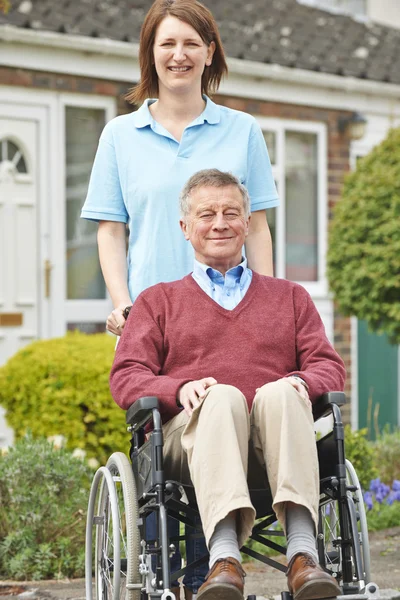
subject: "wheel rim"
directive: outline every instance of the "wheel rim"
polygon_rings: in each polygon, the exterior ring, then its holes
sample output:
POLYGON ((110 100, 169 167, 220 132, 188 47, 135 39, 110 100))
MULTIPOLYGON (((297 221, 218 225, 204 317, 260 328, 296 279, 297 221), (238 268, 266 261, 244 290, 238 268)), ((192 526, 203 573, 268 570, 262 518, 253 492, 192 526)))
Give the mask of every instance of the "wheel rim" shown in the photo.
POLYGON ((349 485, 353 486, 357 489, 353 493, 356 507, 359 517, 358 521, 361 538, 360 540, 365 584, 368 584, 371 580, 370 550, 367 520, 363 496, 358 477, 352 463, 348 460, 346 460, 346 467, 347 477, 349 485))
MULTIPOLYGON (((364 559, 363 555, 364 549, 360 543, 360 538, 358 529, 359 525, 359 521, 356 517, 356 513, 353 496, 353 492, 348 492, 346 500, 339 507, 339 502, 335 500, 330 500, 320 507, 319 514, 318 545, 320 562, 338 581, 347 586, 356 585, 361 592, 364 588, 366 583, 365 576, 364 559), (349 573, 349 563, 347 563, 346 577, 344 577, 343 569, 345 568, 342 554, 343 550, 341 537, 340 518, 340 510, 345 511, 345 517, 348 521, 351 541, 351 556, 349 560, 351 561, 351 573, 349 573), (342 583, 346 580, 346 584, 342 583)), ((364 551, 369 552, 369 548, 367 546, 364 551)))
POLYGON ((96 600, 140 600, 140 589, 127 589, 127 584, 140 584, 141 580, 138 571, 138 560, 139 548, 137 524, 137 513, 138 509, 134 484, 129 461, 122 453, 115 453, 108 461, 107 466, 112 482, 110 486, 103 480, 100 488, 96 524, 95 565, 96 595, 96 600), (111 507, 113 498, 117 506, 117 518, 113 519, 111 507), (118 556, 115 555, 115 535, 117 535, 119 542, 118 556))

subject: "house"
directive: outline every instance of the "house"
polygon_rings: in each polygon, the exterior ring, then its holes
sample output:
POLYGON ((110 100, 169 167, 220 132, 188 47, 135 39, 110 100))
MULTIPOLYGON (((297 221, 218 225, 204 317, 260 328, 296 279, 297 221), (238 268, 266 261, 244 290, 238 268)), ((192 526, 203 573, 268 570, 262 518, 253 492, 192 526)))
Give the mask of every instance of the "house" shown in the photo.
MULTIPOLYGON (((205 0, 218 21, 229 60, 230 73, 216 97, 217 102, 255 115, 264 131, 282 204, 267 213, 274 240, 276 276, 297 280, 309 290, 321 314, 328 333, 346 363, 348 372, 347 393, 352 402, 345 416, 356 427, 366 424, 368 398, 381 402, 381 422, 399 423, 399 352, 384 339, 369 335, 364 324, 336 313, 325 276, 327 229, 333 206, 339 200, 344 174, 395 126, 400 124, 400 7, 397 0, 205 0), (366 121, 364 136, 357 140, 357 120, 366 121), (370 376, 377 363, 376 353, 386 370, 370 376)), ((106 120, 131 110, 123 95, 138 78, 138 38, 141 24, 152 0, 48 0, 11 0, 11 10, 0 19, 0 364, 30 340, 59 336, 75 328, 88 332, 104 331, 104 319, 112 307, 98 266, 95 225, 79 218, 98 138, 106 120)), ((2 427, 4 444, 8 435, 2 427)))

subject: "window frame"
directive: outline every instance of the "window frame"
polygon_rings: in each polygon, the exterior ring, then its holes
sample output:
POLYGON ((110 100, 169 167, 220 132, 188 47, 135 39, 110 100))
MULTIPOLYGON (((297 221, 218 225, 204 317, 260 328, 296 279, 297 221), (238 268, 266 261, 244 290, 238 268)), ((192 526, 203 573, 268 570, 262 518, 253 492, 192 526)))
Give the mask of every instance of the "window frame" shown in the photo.
POLYGON ((117 115, 117 99, 109 96, 104 96, 76 94, 61 94, 59 98, 60 120, 59 136, 62 153, 60 160, 60 183, 61 201, 63 209, 62 218, 59 222, 61 229, 59 233, 62 240, 62 255, 60 254, 63 266, 63 279, 62 283, 64 307, 64 327, 66 331, 68 323, 105 323, 106 316, 112 311, 112 300, 106 288, 105 299, 95 299, 75 300, 67 298, 67 291, 66 278, 67 274, 66 251, 67 242, 66 237, 66 195, 66 137, 65 133, 66 123, 66 110, 70 107, 76 108, 104 110, 104 125, 117 115))
POLYGON ((326 297, 328 291, 326 275, 327 228, 328 210, 327 181, 327 128, 325 124, 320 122, 280 119, 255 116, 263 132, 270 131, 275 132, 276 148, 276 164, 272 166, 272 173, 277 184, 280 203, 276 209, 275 253, 276 257, 275 276, 279 278, 285 278, 286 262, 286 236, 285 219, 286 215, 285 182, 285 146, 286 142, 285 135, 287 131, 315 134, 317 141, 317 160, 318 178, 317 189, 318 217, 317 224, 318 240, 317 244, 318 276, 317 281, 297 281, 314 297, 326 297))

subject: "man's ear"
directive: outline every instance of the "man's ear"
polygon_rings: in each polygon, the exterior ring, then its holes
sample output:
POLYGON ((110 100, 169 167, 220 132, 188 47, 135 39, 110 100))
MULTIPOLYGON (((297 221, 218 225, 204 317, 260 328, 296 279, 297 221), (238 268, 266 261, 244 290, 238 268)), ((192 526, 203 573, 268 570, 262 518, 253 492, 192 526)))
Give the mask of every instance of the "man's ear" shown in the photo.
POLYGON ((180 222, 180 226, 186 240, 189 240, 188 228, 187 224, 185 220, 181 219, 180 222))

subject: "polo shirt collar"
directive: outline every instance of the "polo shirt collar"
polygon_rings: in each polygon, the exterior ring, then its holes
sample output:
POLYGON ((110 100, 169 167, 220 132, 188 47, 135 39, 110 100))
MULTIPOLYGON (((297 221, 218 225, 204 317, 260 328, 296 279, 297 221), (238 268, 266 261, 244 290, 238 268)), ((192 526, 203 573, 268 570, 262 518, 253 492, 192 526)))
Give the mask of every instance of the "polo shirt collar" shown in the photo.
MULTIPOLYGON (((210 124, 218 124, 220 121, 220 107, 211 100, 211 99, 204 95, 203 97, 206 102, 206 106, 203 112, 190 125, 201 124, 206 121, 210 124)), ((151 126, 154 121, 149 109, 149 105, 155 101, 155 99, 146 99, 139 109, 132 114, 135 127, 140 128, 151 126)))

